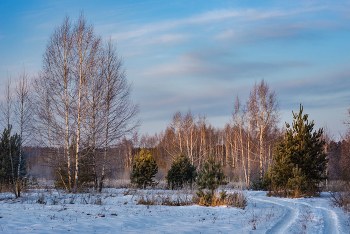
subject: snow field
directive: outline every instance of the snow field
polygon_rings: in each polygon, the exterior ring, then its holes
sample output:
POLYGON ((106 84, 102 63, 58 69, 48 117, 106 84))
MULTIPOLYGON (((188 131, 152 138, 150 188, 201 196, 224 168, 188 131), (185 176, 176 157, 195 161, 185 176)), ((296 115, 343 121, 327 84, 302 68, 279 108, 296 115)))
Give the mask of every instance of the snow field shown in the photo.
MULTIPOLYGON (((23 198, 15 199, 8 193, 0 194, 0 232, 7 233, 68 233, 117 233, 338 233, 350 233, 348 222, 349 216, 340 209, 331 207, 326 193, 318 198, 291 199, 285 198, 266 197, 266 192, 256 191, 244 191, 248 199, 248 204, 245 210, 232 207, 221 206, 217 207, 204 207, 196 205, 186 206, 140 205, 136 205, 138 200, 143 196, 179 196, 179 191, 151 190, 106 189, 102 194, 69 194, 51 191, 36 190, 30 193, 23 194, 23 198)), ((187 190, 182 196, 189 196, 187 190)))

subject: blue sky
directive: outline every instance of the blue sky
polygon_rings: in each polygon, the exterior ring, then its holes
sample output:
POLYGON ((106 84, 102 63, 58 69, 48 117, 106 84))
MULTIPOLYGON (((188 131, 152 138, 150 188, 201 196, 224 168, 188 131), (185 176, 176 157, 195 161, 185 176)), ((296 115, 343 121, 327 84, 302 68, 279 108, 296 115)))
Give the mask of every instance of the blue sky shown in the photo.
POLYGON ((310 119, 314 119, 317 128, 326 125, 338 139, 340 133, 344 133, 345 127, 342 123, 350 106, 350 1, 257 1, 110 1, 76 1, 0 1, 0 84, 4 83, 8 74, 15 78, 23 67, 34 76, 42 67, 42 57, 49 37, 67 14, 74 21, 82 10, 88 21, 94 24, 96 33, 106 38, 111 37, 117 42, 119 52, 123 57, 128 80, 133 83, 133 100, 139 103, 142 122, 140 132, 152 134, 165 129, 175 111, 185 112, 190 108, 195 115, 206 115, 209 123, 220 128, 229 122, 235 98, 238 94, 242 100, 246 99, 255 82, 264 79, 277 94, 281 112, 281 124, 292 121, 292 110, 297 111, 301 102, 310 119))

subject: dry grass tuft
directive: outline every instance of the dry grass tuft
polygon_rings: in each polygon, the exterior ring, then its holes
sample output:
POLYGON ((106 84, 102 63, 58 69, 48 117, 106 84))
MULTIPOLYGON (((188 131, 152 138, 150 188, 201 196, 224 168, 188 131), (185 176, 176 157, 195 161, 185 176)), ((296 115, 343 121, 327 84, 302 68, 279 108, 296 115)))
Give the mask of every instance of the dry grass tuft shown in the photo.
POLYGON ((141 196, 138 200, 137 205, 157 205, 158 201, 158 200, 153 197, 145 196, 141 196))
POLYGON ((247 205, 247 199, 245 195, 244 195, 242 191, 234 191, 234 192, 230 194, 225 198, 225 202, 227 206, 235 207, 245 209, 245 208, 247 205))
POLYGON ((193 195, 193 191, 187 189, 183 189, 181 190, 173 190, 169 191, 163 190, 156 192, 152 191, 152 190, 140 192, 137 194, 138 198, 137 201, 137 205, 156 205, 177 206, 185 206, 194 204, 193 199, 192 201, 193 195))
POLYGON ((235 190, 231 193, 227 193, 227 190, 223 190, 219 193, 214 194, 214 196, 211 195, 210 191, 205 192, 207 193, 199 194, 202 196, 198 197, 198 194, 192 199, 194 203, 203 206, 218 206, 225 205, 229 207, 234 207, 244 209, 247 205, 247 199, 243 192, 235 190))
POLYGON ((292 198, 311 197, 317 197, 319 196, 319 192, 315 189, 310 189, 304 192, 304 194, 302 191, 295 189, 297 190, 291 190, 284 187, 276 188, 270 188, 272 187, 268 188, 267 196, 270 197, 283 197, 292 198))

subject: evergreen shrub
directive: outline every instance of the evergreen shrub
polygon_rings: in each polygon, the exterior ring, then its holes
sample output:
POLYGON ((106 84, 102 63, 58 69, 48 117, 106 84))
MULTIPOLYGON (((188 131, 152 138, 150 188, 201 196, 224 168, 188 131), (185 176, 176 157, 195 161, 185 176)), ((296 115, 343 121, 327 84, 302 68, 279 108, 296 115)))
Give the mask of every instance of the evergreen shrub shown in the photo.
POLYGON ((148 150, 142 149, 139 154, 135 156, 135 157, 132 169, 131 176, 130 174, 131 183, 136 184, 137 187, 141 188, 145 188, 148 186, 152 186, 156 185, 155 181, 152 179, 154 178, 158 171, 158 167, 156 162, 150 153, 150 151, 148 150))
POLYGON ((226 177, 223 171, 222 166, 220 161, 218 162, 215 161, 215 158, 212 153, 208 156, 208 158, 204 163, 203 168, 199 171, 198 176, 196 182, 199 187, 198 189, 197 196, 198 196, 200 200, 199 204, 202 205, 208 206, 212 205, 215 200, 217 200, 214 195, 214 191, 218 188, 219 185, 226 185, 227 183, 225 180, 226 177))
POLYGON ((172 189, 182 188, 185 184, 193 185, 191 184, 195 181, 196 175, 197 175, 195 166, 192 165, 188 157, 181 153, 180 155, 176 157, 174 161, 172 163, 171 167, 167 173, 166 177, 165 178, 169 187, 172 189))

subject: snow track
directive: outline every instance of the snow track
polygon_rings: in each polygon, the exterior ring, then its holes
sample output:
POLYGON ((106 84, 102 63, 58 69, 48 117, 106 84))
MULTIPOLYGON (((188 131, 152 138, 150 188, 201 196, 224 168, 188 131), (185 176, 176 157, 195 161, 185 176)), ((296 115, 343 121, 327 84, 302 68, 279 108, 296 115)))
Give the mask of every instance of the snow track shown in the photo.
POLYGON ((311 203, 308 203, 300 201, 299 203, 301 206, 310 207, 316 215, 317 214, 318 214, 323 217, 322 218, 323 225, 322 226, 323 232, 321 233, 328 234, 337 234, 344 233, 339 230, 340 228, 340 226, 337 215, 333 210, 318 206, 311 203))
POLYGON ((266 233, 285 233, 287 229, 291 227, 291 226, 296 220, 298 216, 298 210, 293 207, 289 204, 283 204, 280 202, 269 200, 262 198, 255 198, 255 197, 251 199, 261 202, 264 202, 271 203, 275 205, 280 206, 286 209, 287 211, 286 213, 281 220, 276 223, 273 227, 266 231, 266 233))
POLYGON ((319 198, 310 198, 306 200, 309 202, 305 202, 306 199, 293 199, 269 197, 266 197, 265 192, 251 193, 251 199, 259 202, 263 202, 273 204, 277 206, 281 207, 286 210, 284 216, 276 223, 272 227, 265 232, 269 234, 274 233, 295 233, 295 229, 296 230, 300 229, 299 232, 312 233, 337 234, 346 233, 341 230, 341 225, 338 218, 337 214, 331 209, 324 207, 323 208, 324 202, 321 204, 318 203, 319 198))
POLYGON ((338 229, 338 221, 337 216, 334 211, 331 211, 324 208, 318 207, 317 208, 322 210, 322 212, 324 219, 324 232, 322 233, 331 233, 338 234, 340 233, 338 229))

